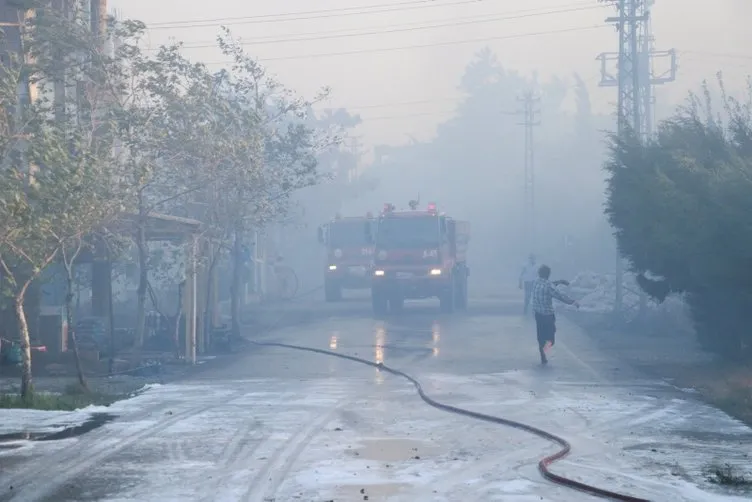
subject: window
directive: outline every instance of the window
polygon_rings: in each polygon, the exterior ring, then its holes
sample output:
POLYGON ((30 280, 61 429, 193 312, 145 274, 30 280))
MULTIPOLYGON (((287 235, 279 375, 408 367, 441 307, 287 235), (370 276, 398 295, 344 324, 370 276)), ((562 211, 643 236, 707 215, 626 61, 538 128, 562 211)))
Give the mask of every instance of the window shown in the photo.
POLYGON ((427 216, 425 217, 386 217, 380 221, 376 238, 376 247, 385 249, 403 247, 414 247, 437 248, 441 242, 441 236, 439 218, 435 216, 427 216))
POLYGON ((366 220, 356 220, 352 221, 342 221, 330 223, 328 240, 331 247, 336 248, 347 248, 368 246, 366 235, 366 220))

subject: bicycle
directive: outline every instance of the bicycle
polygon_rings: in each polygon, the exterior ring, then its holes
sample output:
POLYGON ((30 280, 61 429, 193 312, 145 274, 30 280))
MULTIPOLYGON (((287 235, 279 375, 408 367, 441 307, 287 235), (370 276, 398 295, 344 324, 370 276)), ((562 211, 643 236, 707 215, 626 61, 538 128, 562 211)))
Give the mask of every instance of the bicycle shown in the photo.
POLYGON ((273 268, 275 276, 277 292, 280 298, 287 301, 292 300, 298 292, 299 288, 299 279, 293 268, 286 265, 281 265, 280 263, 283 258, 279 257, 273 268))

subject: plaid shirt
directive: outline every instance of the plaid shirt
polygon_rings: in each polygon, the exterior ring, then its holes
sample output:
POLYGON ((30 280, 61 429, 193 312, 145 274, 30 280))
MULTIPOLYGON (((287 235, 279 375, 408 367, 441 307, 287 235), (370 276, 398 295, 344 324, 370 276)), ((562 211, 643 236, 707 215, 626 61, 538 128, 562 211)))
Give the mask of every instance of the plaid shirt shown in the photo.
POLYGON ((574 304, 573 300, 557 290, 555 286, 548 280, 540 278, 535 281, 533 288, 532 301, 533 311, 538 314, 549 315, 554 315, 553 298, 568 304, 574 304))

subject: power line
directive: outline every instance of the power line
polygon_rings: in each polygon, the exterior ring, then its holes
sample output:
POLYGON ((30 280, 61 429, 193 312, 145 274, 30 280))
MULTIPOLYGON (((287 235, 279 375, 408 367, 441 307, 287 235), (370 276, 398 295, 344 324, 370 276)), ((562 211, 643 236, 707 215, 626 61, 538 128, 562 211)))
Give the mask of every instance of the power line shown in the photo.
MULTIPOLYGON (((455 115, 461 111, 457 106, 451 110, 430 112, 422 112, 400 115, 392 115, 369 117, 362 117, 357 112, 352 115, 359 116, 365 123, 366 121, 398 118, 408 118, 426 116, 451 114, 455 115)), ((507 115, 511 116, 518 115, 518 111, 493 111, 494 115, 507 115)), ((348 111, 357 109, 355 108, 344 108, 348 111)))
MULTIPOLYGON (((263 62, 289 60, 310 59, 365 54, 372 53, 391 52, 405 50, 428 48, 484 42, 518 39, 538 36, 559 34, 609 28, 605 25, 594 25, 525 33, 511 35, 470 39, 403 46, 336 52, 266 58, 260 59, 263 62)), ((216 61, 204 63, 208 65, 217 65, 232 64, 231 60, 216 61)))
MULTIPOLYGON (((330 15, 340 13, 344 13, 349 16, 352 11, 355 14, 369 14, 368 10, 383 8, 397 8, 400 10, 410 10, 419 6, 429 4, 435 4, 434 0, 414 0, 405 2, 374 4, 363 6, 347 7, 285 13, 244 16, 233 16, 220 18, 184 20, 157 23, 153 26, 160 27, 179 27, 175 25, 192 25, 204 23, 223 23, 229 21, 246 21, 261 20, 273 18, 287 18, 291 17, 324 14, 330 15)), ((459 2, 453 2, 447 5, 470 3, 476 3, 478 0, 463 0, 459 2)), ((283 19, 280 21, 285 21, 288 19, 283 19)))
MULTIPOLYGON (((677 67, 681 67, 687 63, 693 63, 701 65, 704 67, 708 65, 708 63, 713 64, 719 63, 717 58, 723 56, 713 56, 701 54, 688 54, 677 51, 679 55, 683 55, 683 57, 678 60, 677 67)), ((725 63, 725 62, 714 67, 712 71, 723 73, 730 69, 743 71, 746 77, 752 71, 752 67, 749 63, 737 62, 725 63)))
POLYGON ((536 243, 535 193, 535 164, 534 127, 541 124, 539 117, 540 111, 539 106, 541 98, 531 90, 527 90, 518 100, 524 106, 523 110, 517 113, 524 116, 523 122, 517 124, 525 127, 524 146, 525 153, 524 164, 524 192, 523 215, 523 241, 531 251, 535 249, 536 243))
POLYGON ((368 105, 356 107, 348 107, 347 110, 361 110, 366 109, 387 108, 397 106, 407 106, 419 104, 431 104, 441 102, 448 102, 446 101, 461 103, 465 98, 438 98, 440 99, 426 100, 421 100, 402 102, 389 103, 372 105, 368 105))
POLYGON ((735 53, 722 53, 701 51, 687 50, 679 50, 678 53, 683 54, 693 55, 716 58, 717 57, 736 59, 748 60, 752 60, 752 55, 748 55, 735 53))
MULTIPOLYGON (((601 86, 616 86, 618 90, 617 119, 617 132, 620 137, 629 130, 640 136, 643 131, 641 97, 644 93, 645 87, 643 82, 644 74, 642 70, 640 48, 640 37, 644 24, 649 20, 649 7, 641 0, 609 0, 617 8, 618 17, 609 17, 606 21, 616 26, 619 38, 619 51, 615 54, 602 53, 597 57, 601 60, 602 76, 601 86), (617 77, 611 77, 605 67, 610 56, 617 60, 617 77)), ((613 310, 615 314, 622 314, 624 262, 617 242, 615 273, 615 298, 613 310)))
MULTIPOLYGON (((419 25, 415 23, 402 27, 394 27, 377 30, 349 32, 338 31, 300 34, 294 38, 276 37, 262 37, 245 40, 241 40, 242 45, 246 46, 332 39, 341 38, 366 36, 416 31, 459 26, 515 20, 543 16, 570 13, 605 8, 601 5, 590 5, 586 6, 574 7, 543 11, 514 11, 494 17, 485 16, 481 17, 466 17, 436 24, 419 25)), ((215 47, 217 42, 207 42, 183 45, 183 48, 189 49, 215 47)))
MULTIPOLYGON (((357 106, 350 106, 344 105, 340 106, 328 105, 329 106, 319 105, 323 111, 328 110, 332 110, 332 111, 341 109, 350 112, 354 112, 356 116, 358 110, 379 109, 396 107, 397 106, 406 106, 422 104, 435 104, 440 103, 453 102, 459 105, 466 103, 470 96, 462 96, 464 97, 450 98, 441 98, 426 100, 422 100, 399 102, 357 106)), ((515 111, 504 111, 499 113, 502 115, 516 115, 519 113, 515 111)))
POLYGON ((483 0, 463 0, 444 3, 438 3, 434 0, 416 0, 404 2, 381 4, 366 6, 350 7, 309 11, 302 11, 285 14, 273 14, 186 21, 179 21, 151 24, 148 29, 173 29, 203 27, 208 27, 222 25, 255 24, 272 23, 327 18, 383 13, 450 6, 473 4, 479 4, 483 0))
MULTIPOLYGON (((429 99, 415 100, 373 104, 353 106, 345 105, 333 105, 329 103, 322 103, 318 105, 324 110, 335 110, 342 109, 348 111, 353 111, 369 109, 375 109, 390 108, 400 106, 406 106, 443 103, 451 102, 459 104, 464 104, 473 96, 467 95, 461 96, 450 97, 448 96, 429 99)), ((520 111, 502 111, 501 115, 519 115, 520 111)), ((595 78, 591 76, 584 80, 590 81, 595 78)), ((569 87, 573 85, 571 83, 569 87)))
POLYGON ((468 97, 464 96, 462 97, 451 97, 422 100, 408 101, 389 103, 375 104, 359 106, 329 106, 328 109, 344 109, 349 111, 354 110, 373 109, 388 108, 398 106, 407 106, 421 104, 430 104, 448 102, 462 103, 468 97))
MULTIPOLYGON (((602 53, 597 57, 601 62, 601 86, 618 87, 617 132, 620 137, 629 130, 643 141, 650 140, 653 136, 653 117, 654 111, 653 86, 675 81, 677 71, 676 50, 656 51, 653 47, 654 38, 652 33, 650 11, 654 0, 610 0, 611 4, 617 8, 617 16, 609 17, 606 21, 616 26, 619 37, 619 53, 602 53), (670 58, 671 67, 669 71, 661 75, 654 74, 652 62, 659 58, 670 58), (611 75, 606 66, 608 61, 616 61, 616 76, 611 75)), ((621 314, 623 299, 623 275, 624 267, 623 258, 617 246, 614 313, 621 314)), ((646 296, 640 293, 640 316, 643 316, 646 306, 646 296)))
POLYGON ((361 117, 362 122, 365 123, 373 121, 386 120, 403 119, 432 116, 443 116, 447 119, 453 118, 457 112, 457 108, 452 110, 449 110, 433 112, 428 112, 408 114, 398 115, 389 115, 369 117, 361 117))

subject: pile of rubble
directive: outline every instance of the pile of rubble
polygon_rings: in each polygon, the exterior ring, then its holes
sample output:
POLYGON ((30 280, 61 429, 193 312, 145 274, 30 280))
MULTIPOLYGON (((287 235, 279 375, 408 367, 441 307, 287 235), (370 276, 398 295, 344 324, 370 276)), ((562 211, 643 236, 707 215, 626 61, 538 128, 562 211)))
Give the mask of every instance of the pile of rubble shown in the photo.
MULTIPOLYGON (((595 313, 607 313, 614 310, 616 287, 614 274, 600 274, 593 272, 582 272, 576 276, 564 290, 569 296, 577 300, 580 304, 580 311, 595 313)), ((683 322, 688 319, 687 307, 681 295, 671 295, 664 302, 660 304, 648 298, 647 305, 649 311, 658 314, 671 316, 679 322, 683 322)), ((622 302, 625 308, 638 307, 640 299, 640 290, 634 275, 626 272, 623 276, 622 302)))
MULTIPOLYGON (((571 297, 577 300, 580 304, 580 310, 584 312, 601 313, 611 312, 614 308, 616 288, 615 275, 611 274, 600 274, 593 272, 582 272, 575 277, 564 291, 571 297)), ((622 302, 626 306, 637 305, 639 301, 639 289, 632 274, 623 274, 622 302)))

